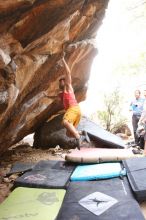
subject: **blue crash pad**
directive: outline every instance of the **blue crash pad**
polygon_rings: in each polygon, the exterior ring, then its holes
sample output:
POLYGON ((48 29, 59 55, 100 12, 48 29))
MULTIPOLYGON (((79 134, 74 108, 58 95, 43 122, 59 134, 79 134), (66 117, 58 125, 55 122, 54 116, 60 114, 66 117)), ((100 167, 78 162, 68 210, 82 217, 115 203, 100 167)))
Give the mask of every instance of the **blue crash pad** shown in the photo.
POLYGON ((71 181, 83 181, 90 180, 101 179, 105 179, 126 175, 126 170, 124 169, 122 169, 121 164, 118 162, 114 163, 103 163, 99 164, 81 165, 77 166, 73 173, 72 173, 71 177, 71 181))

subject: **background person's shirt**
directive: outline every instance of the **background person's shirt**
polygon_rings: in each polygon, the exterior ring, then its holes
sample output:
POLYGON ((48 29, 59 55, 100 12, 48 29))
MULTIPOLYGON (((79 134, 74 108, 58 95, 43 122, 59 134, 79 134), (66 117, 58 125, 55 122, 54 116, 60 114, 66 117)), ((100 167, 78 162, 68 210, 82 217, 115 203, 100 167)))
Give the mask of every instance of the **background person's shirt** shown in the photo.
POLYGON ((138 98, 140 99, 135 99, 131 102, 130 106, 130 110, 132 110, 134 116, 135 115, 140 116, 142 113, 143 109, 144 99, 142 98, 138 98))
POLYGON ((146 99, 144 99, 143 109, 140 120, 140 124, 142 122, 146 124, 146 99))

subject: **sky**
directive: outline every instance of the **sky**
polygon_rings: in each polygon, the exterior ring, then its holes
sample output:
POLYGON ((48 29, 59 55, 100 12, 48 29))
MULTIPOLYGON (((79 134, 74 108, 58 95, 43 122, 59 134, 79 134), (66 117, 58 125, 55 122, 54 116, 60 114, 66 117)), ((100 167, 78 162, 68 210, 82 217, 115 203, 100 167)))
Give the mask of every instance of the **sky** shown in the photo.
POLYGON ((97 33, 96 42, 98 50, 98 53, 94 60, 92 65, 87 96, 86 102, 81 103, 82 110, 85 115, 89 116, 97 110, 95 109, 102 109, 103 105, 103 94, 107 94, 111 92, 116 87, 120 86, 124 96, 127 96, 127 100, 133 99, 134 90, 138 88, 143 89, 142 90, 146 88, 146 74, 142 73, 138 78, 136 75, 130 78, 124 74, 119 78, 113 75, 113 71, 118 65, 123 64, 127 62, 127 60, 136 60, 142 50, 146 52, 146 20, 143 19, 144 16, 146 19, 146 9, 143 13, 139 10, 141 6, 139 2, 144 2, 144 0, 110 0, 108 7, 106 11, 105 17, 97 33))

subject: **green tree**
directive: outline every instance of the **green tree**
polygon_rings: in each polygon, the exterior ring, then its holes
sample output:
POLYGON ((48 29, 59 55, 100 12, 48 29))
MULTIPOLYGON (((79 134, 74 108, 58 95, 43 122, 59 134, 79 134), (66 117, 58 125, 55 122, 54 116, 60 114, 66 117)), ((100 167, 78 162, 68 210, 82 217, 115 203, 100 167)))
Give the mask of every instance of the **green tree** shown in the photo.
POLYGON ((120 126, 125 124, 127 120, 122 114, 122 109, 123 99, 118 88, 117 87, 114 91, 107 95, 104 95, 104 108, 102 111, 100 110, 97 111, 97 115, 100 122, 103 127, 107 130, 113 133, 116 132, 114 131, 120 127, 120 126))

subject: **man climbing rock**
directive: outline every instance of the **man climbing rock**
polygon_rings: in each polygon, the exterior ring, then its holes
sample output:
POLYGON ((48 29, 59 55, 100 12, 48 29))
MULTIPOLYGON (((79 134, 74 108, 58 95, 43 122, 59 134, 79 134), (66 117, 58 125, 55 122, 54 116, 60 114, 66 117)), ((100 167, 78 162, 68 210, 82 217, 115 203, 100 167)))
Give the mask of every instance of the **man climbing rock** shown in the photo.
POLYGON ((60 78, 59 83, 59 87, 60 91, 59 95, 62 103, 66 111, 64 115, 62 123, 63 125, 67 130, 66 134, 68 135, 66 136, 72 137, 76 139, 76 145, 79 150, 84 139, 86 142, 90 142, 90 140, 88 136, 86 131, 83 131, 79 132, 76 128, 80 121, 81 117, 81 112, 79 104, 77 102, 72 85, 71 72, 69 67, 64 58, 63 56, 62 60, 62 64, 64 68, 64 77, 60 78))

